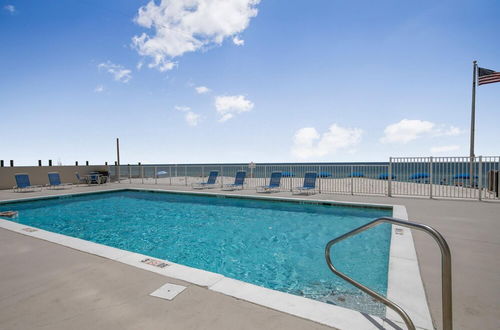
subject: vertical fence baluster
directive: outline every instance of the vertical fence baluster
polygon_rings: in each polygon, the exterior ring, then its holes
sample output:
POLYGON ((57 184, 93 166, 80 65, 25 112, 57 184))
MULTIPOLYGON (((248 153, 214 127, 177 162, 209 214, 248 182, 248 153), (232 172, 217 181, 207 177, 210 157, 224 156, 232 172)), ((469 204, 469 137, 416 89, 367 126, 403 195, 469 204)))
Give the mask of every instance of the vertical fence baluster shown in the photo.
POLYGON ((224 178, 223 174, 224 176, 223 171, 223 167, 221 164, 221 188, 223 187, 224 183, 224 178))
POLYGON ((482 199, 482 187, 483 169, 482 160, 482 156, 479 156, 479 162, 478 177, 477 188, 479 196, 478 195, 478 200, 481 201, 482 199))

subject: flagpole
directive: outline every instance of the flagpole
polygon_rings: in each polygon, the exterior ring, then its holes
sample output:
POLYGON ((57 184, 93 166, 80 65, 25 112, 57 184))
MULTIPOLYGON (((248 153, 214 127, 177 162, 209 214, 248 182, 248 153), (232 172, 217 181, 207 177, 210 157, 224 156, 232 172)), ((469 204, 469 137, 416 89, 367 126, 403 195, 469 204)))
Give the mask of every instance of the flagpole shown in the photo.
POLYGON ((470 156, 471 158, 475 156, 474 147, 475 125, 475 114, 476 92, 476 87, 477 65, 477 61, 473 60, 473 72, 472 93, 472 97, 471 116, 471 120, 470 141, 470 156))
POLYGON ((473 70, 472 93, 471 116, 470 142, 470 172, 469 183, 471 187, 473 186, 474 172, 474 162, 475 152, 474 148, 475 128, 475 112, 476 94, 477 66, 477 62, 475 59, 473 62, 473 70))

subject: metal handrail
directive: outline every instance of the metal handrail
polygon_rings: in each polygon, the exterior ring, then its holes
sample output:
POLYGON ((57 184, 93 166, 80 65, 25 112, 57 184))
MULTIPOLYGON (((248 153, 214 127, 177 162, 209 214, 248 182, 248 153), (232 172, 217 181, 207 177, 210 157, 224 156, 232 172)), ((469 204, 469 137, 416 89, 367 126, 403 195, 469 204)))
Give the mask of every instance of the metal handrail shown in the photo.
POLYGON ((393 302, 385 297, 349 277, 335 268, 332 262, 330 254, 331 247, 335 244, 341 241, 364 231, 381 223, 390 223, 423 231, 433 237, 440 247, 442 258, 441 257, 442 277, 442 303, 443 325, 443 330, 453 330, 452 313, 452 291, 451 268, 451 255, 449 247, 446 241, 441 234, 432 227, 422 224, 389 217, 381 217, 351 231, 328 242, 325 249, 325 256, 327 264, 331 271, 343 279, 350 283, 393 310, 401 316, 408 329, 415 330, 415 326, 409 316, 403 309, 393 302))

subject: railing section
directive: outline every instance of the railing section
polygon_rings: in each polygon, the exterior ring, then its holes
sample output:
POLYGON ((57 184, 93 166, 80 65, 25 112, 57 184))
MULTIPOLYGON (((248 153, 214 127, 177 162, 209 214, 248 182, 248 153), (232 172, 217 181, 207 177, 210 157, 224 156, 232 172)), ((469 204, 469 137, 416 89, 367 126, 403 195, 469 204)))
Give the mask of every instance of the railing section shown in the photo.
POLYGON ((271 173, 277 171, 282 173, 280 191, 291 191, 296 187, 302 186, 305 174, 310 171, 317 174, 316 193, 327 193, 361 195, 405 196, 433 198, 454 198, 485 200, 499 200, 499 185, 500 156, 481 156, 477 157, 392 157, 388 163, 370 164, 272 164, 236 165, 226 164, 208 165, 182 164, 148 165, 120 165, 119 171, 117 166, 110 166, 112 181, 118 181, 117 173, 120 173, 120 182, 139 184, 156 184, 182 186, 189 186, 194 183, 206 181, 211 171, 218 171, 217 185, 222 187, 224 184, 233 183, 237 171, 246 171, 245 188, 251 189, 268 184, 271 173))

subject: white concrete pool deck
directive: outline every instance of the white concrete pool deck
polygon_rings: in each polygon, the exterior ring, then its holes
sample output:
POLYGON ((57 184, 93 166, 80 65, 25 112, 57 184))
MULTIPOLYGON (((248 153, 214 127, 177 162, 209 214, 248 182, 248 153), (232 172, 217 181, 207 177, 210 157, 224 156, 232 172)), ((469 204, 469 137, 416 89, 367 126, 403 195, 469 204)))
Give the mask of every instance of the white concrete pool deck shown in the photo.
MULTIPOLYGON (((162 269, 153 270, 158 273, 164 272, 166 276, 177 278, 181 278, 195 284, 202 286, 210 287, 211 291, 218 291, 257 303, 266 305, 274 309, 283 310, 282 306, 278 305, 281 303, 278 298, 277 306, 273 305, 272 298, 276 296, 276 291, 259 288, 261 293, 255 297, 255 286, 245 284, 250 287, 251 293, 249 297, 241 296, 242 292, 241 287, 241 282, 225 278, 221 279, 216 274, 204 276, 205 280, 200 282, 197 278, 186 278, 187 274, 192 275, 191 269, 186 270, 187 267, 179 265, 172 265, 162 269), (267 291, 272 291, 273 295, 266 295, 267 291), (232 292, 236 286, 238 288, 236 293, 232 292)), ((497 205, 475 202, 432 201, 426 200, 398 199, 379 197, 372 197, 332 195, 326 195, 320 194, 308 198, 327 200, 339 200, 350 201, 358 203, 362 202, 392 204, 399 204, 412 205, 409 211, 410 219, 430 224, 437 227, 436 224, 419 219, 419 213, 425 213, 425 218, 429 217, 432 218, 432 215, 424 211, 430 211, 436 207, 435 203, 442 204, 437 207, 443 207, 455 210, 458 206, 459 210, 465 204, 470 205, 464 209, 474 209, 500 210, 497 205), (421 205, 416 207, 421 212, 411 212, 414 204, 421 205)), ((435 267, 439 272, 439 262, 435 263, 435 257, 439 256, 439 252, 435 247, 431 250, 427 245, 433 244, 432 240, 422 237, 417 239, 417 252, 419 252, 419 257, 425 284, 427 288, 431 309, 434 315, 435 323, 439 325, 440 321, 439 315, 440 293, 439 289, 440 283, 439 273, 435 274, 435 267), (419 239, 426 243, 425 245, 430 255, 423 257, 419 250, 419 239), (430 272, 433 278, 426 281, 426 272, 430 272), (431 261, 431 264, 427 265, 425 260, 431 261)), ((129 187, 153 189, 165 189, 169 190, 178 189, 185 189, 185 187, 162 187, 158 185, 147 186, 143 185, 117 184, 98 187, 76 187, 71 190, 60 191, 49 191, 45 190, 40 192, 21 194, 17 194, 7 191, 0 191, 0 200, 17 199, 25 197, 34 197, 51 195, 56 194, 72 193, 114 188, 127 188, 129 187)), ((464 318, 463 313, 457 311, 457 276, 455 276, 454 289, 455 287, 455 326, 458 328, 467 328, 465 327, 459 327, 458 320, 465 322, 464 324, 469 324, 472 320, 472 324, 481 324, 482 328, 488 328, 488 324, 495 325, 498 321, 497 316, 492 316, 486 313, 487 310, 482 309, 483 314, 479 318, 475 317, 471 318, 464 318), (480 323, 474 323, 480 320, 480 323)), ((88 252, 114 259, 122 259, 121 262, 130 263, 137 263, 133 266, 138 266, 145 269, 154 267, 148 265, 142 264, 137 265, 139 259, 146 256, 131 255, 127 256, 123 255, 123 251, 117 249, 104 251, 104 250, 91 244, 86 247, 88 252)), ((389 323, 379 320, 372 320, 368 322, 367 326, 360 324, 360 326, 354 326, 350 323, 343 324, 338 322, 346 317, 344 315, 339 318, 336 315, 330 316, 332 310, 328 309, 322 310, 324 304, 313 307, 311 313, 324 316, 322 317, 327 320, 333 318, 339 328, 356 328, 377 327, 372 323, 377 321, 382 325, 391 328, 390 326, 395 323, 389 321, 389 323)), ((59 238, 52 236, 48 238, 54 241, 65 242, 68 246, 77 248, 85 245, 84 241, 79 240, 60 235, 59 238)), ((396 294, 408 295, 413 293, 410 285, 407 284, 406 286, 400 285, 395 288, 396 294)), ((498 307, 498 302, 489 297, 483 295, 471 301, 478 300, 483 304, 491 301, 493 310, 498 307)), ((272 311, 266 308, 253 305, 255 309, 261 308, 265 310, 264 314, 269 313, 279 313, 280 318, 288 319, 286 318, 298 319, 292 316, 272 311)), ((47 239, 47 237, 43 231, 33 232, 28 232, 24 231, 23 233, 47 239)), ((244 317, 237 322, 251 324, 252 317, 244 317)), ((448 239, 452 247, 452 251, 454 259, 454 267, 456 268, 456 254, 452 242, 448 239)), ((462 305, 466 306, 465 312, 470 311, 470 308, 478 307, 472 303, 469 307, 467 303, 462 305)), ((492 290, 496 289, 498 294, 498 280, 495 282, 490 282, 493 286, 492 290)), ((272 194, 275 196, 290 197, 289 193, 272 194)), ((309 322, 312 328, 321 327, 318 323, 309 322)), ((308 318, 307 315, 303 315, 304 310, 299 310, 296 314, 308 318)), ((486 212, 487 223, 489 223, 489 217, 495 213, 493 210, 491 214, 486 212)), ((294 328, 283 324, 283 326, 274 326, 274 328, 294 328)), ((3 314, 3 309, 0 313, 0 326, 2 326, 3 314)), ((0 285, 3 285, 3 271, 0 274, 0 285)), ((23 228, 9 228, 19 232, 27 226, 22 226, 23 228)), ((312 318, 321 323, 332 324, 328 322, 324 322, 313 317, 312 318)), ((251 191, 244 191, 243 194, 255 194, 251 191)), ((467 216, 467 212, 460 212, 465 219, 467 216)), ((489 272, 485 272, 485 276, 494 277, 489 272)), ((295 308, 302 306, 299 301, 295 306, 295 308)), ((495 270, 498 276, 498 261, 495 270)), ((289 305, 293 305, 293 299, 289 300, 289 305)), ((221 326, 215 327, 202 327, 203 328, 221 328, 221 326)), ((448 238, 446 232, 442 231, 446 238, 448 238)), ((300 321, 308 324, 308 321, 302 320, 300 321)), ((1 302, 8 303, 4 298, 1 302)), ((283 294, 289 299, 290 295, 283 294)), ((436 216, 434 222, 439 221, 436 216)), ((429 328, 426 324, 422 328, 429 328)), ((227 296, 225 299, 234 299, 227 296)), ((57 245, 56 248, 64 249, 57 245)), ((19 267, 23 267, 22 263, 20 263, 19 267)), ((365 322, 370 318, 364 318, 365 322)), ((58 234, 49 233, 53 236, 58 234)), ((347 310, 344 312, 348 313, 351 311, 347 310)), ((299 300, 304 298, 296 297, 299 300)), ((190 285, 186 291, 189 291, 190 285)), ((287 309, 291 306, 285 306, 287 309)), ((304 326, 299 328, 308 328, 304 326)), ((457 273, 457 269, 453 270, 457 273)), ((393 294, 389 291, 389 295, 393 294)), ((159 316, 160 320, 163 317, 159 316)), ((140 309, 142 307, 136 306, 140 309)), ((241 192, 236 193, 241 194, 241 192)))

